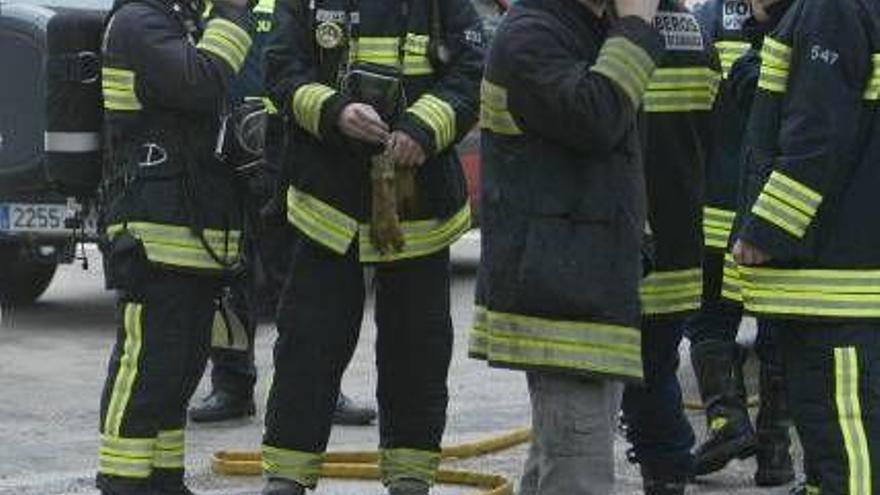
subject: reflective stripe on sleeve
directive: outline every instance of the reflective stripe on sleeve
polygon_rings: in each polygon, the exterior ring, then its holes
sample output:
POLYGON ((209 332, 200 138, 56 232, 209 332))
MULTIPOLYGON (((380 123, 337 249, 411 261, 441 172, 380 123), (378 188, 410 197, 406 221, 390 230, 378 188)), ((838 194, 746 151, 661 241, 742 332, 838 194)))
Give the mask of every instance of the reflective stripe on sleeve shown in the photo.
POLYGON ((634 43, 623 37, 615 36, 606 40, 601 49, 596 63, 590 70, 606 76, 617 84, 627 95, 633 103, 634 108, 638 108, 655 67, 655 63, 646 51, 634 43))
POLYGON ((337 93, 334 89, 319 83, 310 83, 298 87, 294 93, 292 101, 292 110, 298 124, 304 129, 315 136, 320 136, 320 124, 323 107, 328 100, 337 93))
POLYGON ((250 35, 243 29, 231 21, 221 18, 214 18, 209 21, 202 37, 197 45, 198 49, 214 54, 224 60, 236 73, 241 70, 252 42, 250 35))
POLYGON ((501 135, 521 135, 522 131, 516 123, 515 119, 508 109, 507 90, 503 87, 484 79, 481 85, 481 106, 480 127, 501 135))
POLYGON ((418 118, 421 122, 433 131, 435 142, 435 148, 439 151, 447 148, 454 143, 456 135, 456 114, 454 108, 447 102, 440 98, 429 93, 423 95, 411 106, 407 109, 407 113, 411 114, 418 118))
POLYGON ((744 55, 747 50, 751 47, 750 43, 743 41, 734 41, 726 40, 716 42, 714 45, 719 55, 722 71, 722 76, 726 78, 735 62, 744 55))
POLYGON ((865 91, 864 95, 864 99, 872 101, 880 100, 880 54, 872 54, 872 74, 865 91))
POLYGON ((642 281, 640 288, 640 294, 642 306, 642 313, 647 316, 652 316, 684 312, 699 309, 701 302, 703 284, 702 269, 697 268, 669 271, 657 271, 650 274, 642 281))
POLYGON ((773 171, 752 208, 752 213, 789 233, 797 238, 803 237, 822 201, 822 197, 819 193, 778 171, 773 171))
POLYGON ((732 230, 736 214, 734 211, 711 207, 706 206, 703 210, 703 220, 704 242, 705 246, 714 248, 723 249, 727 247, 732 230))
POLYGON ((761 53, 761 60, 762 58, 758 87, 771 92, 783 93, 786 91, 791 60, 792 49, 788 46, 766 35, 761 53))
POLYGON ((871 462, 866 433, 862 417, 862 409, 860 395, 860 377, 858 353, 854 347, 834 348, 835 380, 835 399, 838 421, 844 442, 848 467, 847 493, 851 495, 872 495, 872 481, 871 462))
POLYGON ((135 85, 135 74, 132 70, 108 67, 102 67, 102 82, 103 104, 105 109, 113 111, 137 111, 143 108, 136 94, 135 85))

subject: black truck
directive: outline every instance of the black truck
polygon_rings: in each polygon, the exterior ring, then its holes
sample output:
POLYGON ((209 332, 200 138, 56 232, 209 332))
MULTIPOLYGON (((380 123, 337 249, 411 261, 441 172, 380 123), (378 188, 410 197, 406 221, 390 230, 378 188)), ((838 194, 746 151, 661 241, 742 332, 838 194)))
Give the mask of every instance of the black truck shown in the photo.
POLYGON ((26 304, 38 298, 49 285, 59 264, 75 262, 79 257, 77 247, 96 240, 95 199, 101 172, 101 121, 100 42, 104 16, 113 0, 0 0, 0 156, 0 304, 26 304))

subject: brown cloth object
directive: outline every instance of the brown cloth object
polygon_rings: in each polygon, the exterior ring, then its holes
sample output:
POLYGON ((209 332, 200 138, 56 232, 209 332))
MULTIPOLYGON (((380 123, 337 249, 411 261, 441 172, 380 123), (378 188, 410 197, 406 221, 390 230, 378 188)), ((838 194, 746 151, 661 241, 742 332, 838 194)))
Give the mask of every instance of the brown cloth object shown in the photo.
POLYGON ((371 162, 372 206, 372 216, 370 226, 370 238, 371 242, 381 254, 386 255, 400 252, 405 244, 401 220, 415 214, 417 206, 416 168, 397 168, 390 156, 390 151, 372 157, 371 162))

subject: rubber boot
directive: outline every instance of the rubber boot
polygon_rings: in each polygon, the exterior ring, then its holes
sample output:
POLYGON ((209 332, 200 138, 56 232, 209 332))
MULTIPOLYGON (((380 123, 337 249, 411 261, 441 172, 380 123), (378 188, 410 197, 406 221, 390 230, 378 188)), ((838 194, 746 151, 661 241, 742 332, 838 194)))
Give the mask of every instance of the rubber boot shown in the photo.
POLYGON ((276 478, 269 478, 261 493, 263 495, 304 495, 307 491, 303 486, 296 482, 291 480, 276 478))
POLYGON ((340 392, 337 399, 337 403, 332 418, 332 423, 337 425, 356 426, 364 426, 369 425, 377 418, 377 413, 375 409, 365 405, 360 405, 344 394, 340 392))
POLYGON ((95 485, 101 495, 155 495, 155 493, 149 479, 140 479, 119 477, 102 474, 98 474, 95 485))
POLYGON ((422 481, 413 479, 399 479, 391 482, 388 486, 388 495, 429 495, 430 486, 426 483, 422 481))
POLYGON ((154 469, 150 477, 151 486, 155 495, 196 495, 184 484, 184 470, 180 469, 154 469))
POLYGON ((691 346, 691 359, 706 412, 708 431, 708 439, 695 450, 694 474, 700 476, 721 470, 734 458, 745 459, 755 454, 755 437, 748 413, 744 392, 745 388, 739 356, 739 346, 734 342, 711 340, 691 346))
POLYGON ((756 422, 757 436, 757 470, 754 477, 757 486, 777 486, 787 484, 796 478, 790 451, 790 428, 792 424, 788 411, 784 377, 779 366, 762 364, 760 374, 760 408, 756 422))
POLYGON ((643 482, 643 490, 645 495, 684 495, 687 483, 687 477, 682 475, 680 469, 674 470, 665 470, 647 467, 642 464, 641 471, 643 482))
POLYGON ((200 404, 190 409, 189 414, 190 419, 194 422, 201 423, 207 423, 247 418, 255 415, 256 411, 255 403, 253 397, 249 395, 243 396, 238 396, 221 389, 215 389, 212 393, 202 400, 200 404))

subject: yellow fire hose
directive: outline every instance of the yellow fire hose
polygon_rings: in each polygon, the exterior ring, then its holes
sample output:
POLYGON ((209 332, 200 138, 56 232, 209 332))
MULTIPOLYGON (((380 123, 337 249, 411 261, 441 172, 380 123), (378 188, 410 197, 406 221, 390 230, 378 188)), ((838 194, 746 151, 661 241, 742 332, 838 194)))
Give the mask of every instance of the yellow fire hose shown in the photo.
MULTIPOLYGON (((322 477, 341 479, 356 479, 377 480, 381 478, 378 465, 379 453, 375 451, 340 451, 329 452, 325 455, 321 473, 322 477)), ((531 429, 520 429, 482 440, 444 447, 441 452, 441 459, 456 460, 469 459, 506 450, 528 442, 531 437, 531 429)), ((437 474, 437 482, 447 484, 475 487, 481 489, 480 495, 513 495, 512 485, 503 475, 441 468, 437 474)), ((219 451, 212 458, 212 468, 217 474, 247 476, 262 475, 260 452, 219 451)))

